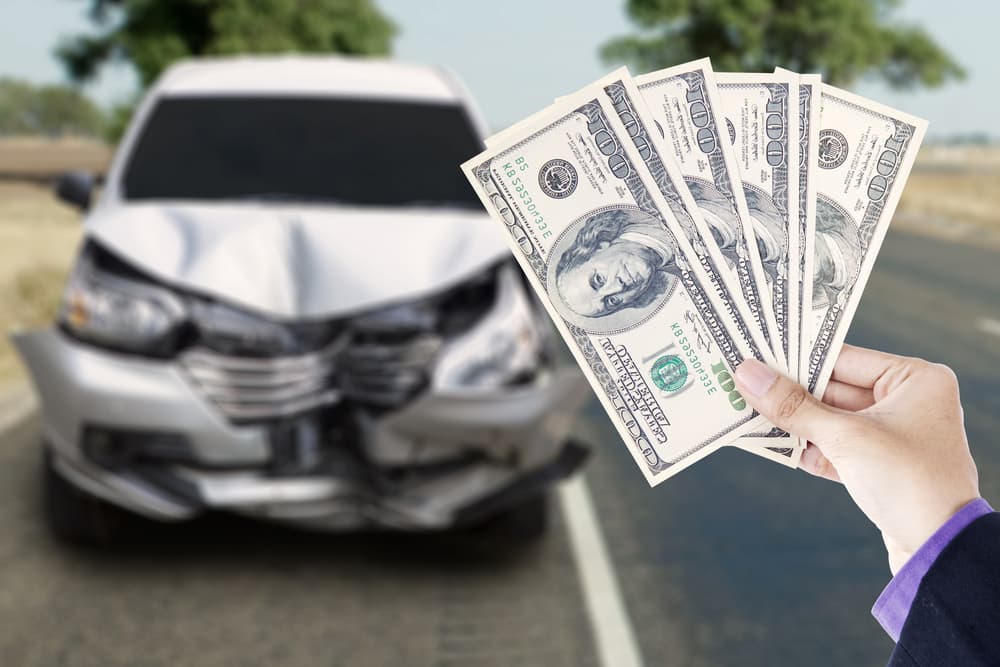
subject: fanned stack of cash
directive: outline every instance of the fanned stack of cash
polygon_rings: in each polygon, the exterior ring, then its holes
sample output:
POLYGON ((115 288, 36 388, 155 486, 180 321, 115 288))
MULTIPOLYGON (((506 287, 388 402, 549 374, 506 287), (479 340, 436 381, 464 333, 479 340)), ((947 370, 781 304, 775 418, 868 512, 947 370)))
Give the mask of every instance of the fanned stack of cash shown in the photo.
POLYGON ((727 444, 795 467, 806 444, 772 426, 748 405, 735 386, 732 373, 744 358, 754 357, 796 378, 817 396, 822 396, 923 137, 927 122, 823 83, 818 75, 800 75, 780 68, 773 73, 713 73, 708 58, 635 77, 622 68, 486 140, 488 149, 462 166, 491 216, 502 226, 517 259, 650 484, 656 484, 727 444))

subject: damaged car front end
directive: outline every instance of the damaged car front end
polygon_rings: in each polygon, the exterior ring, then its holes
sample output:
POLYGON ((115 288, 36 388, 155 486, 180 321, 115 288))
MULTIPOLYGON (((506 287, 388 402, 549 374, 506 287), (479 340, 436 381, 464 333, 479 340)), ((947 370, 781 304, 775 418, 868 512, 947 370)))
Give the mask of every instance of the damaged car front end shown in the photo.
POLYGON ((427 297, 326 321, 278 322, 200 295, 180 293, 155 282, 92 241, 83 251, 67 290, 57 327, 15 337, 42 399, 45 437, 54 471, 84 492, 133 512, 168 522, 192 518, 208 510, 223 510, 320 529, 388 528, 402 530, 438 530, 474 525, 540 498, 550 485, 579 467, 585 450, 565 438, 586 389, 575 369, 556 366, 546 323, 509 260, 493 264, 469 279, 427 297))

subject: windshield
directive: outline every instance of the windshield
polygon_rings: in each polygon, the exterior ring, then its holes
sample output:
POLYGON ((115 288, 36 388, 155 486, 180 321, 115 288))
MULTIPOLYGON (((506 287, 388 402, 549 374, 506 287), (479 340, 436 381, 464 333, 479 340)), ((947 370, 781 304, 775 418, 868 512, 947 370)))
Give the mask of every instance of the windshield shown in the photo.
POLYGON ((293 97, 227 97, 167 97, 156 104, 129 158, 122 182, 123 197, 128 200, 159 199, 309 201, 385 206, 413 204, 452 206, 481 206, 458 166, 483 148, 463 108, 457 105, 335 98, 293 97))

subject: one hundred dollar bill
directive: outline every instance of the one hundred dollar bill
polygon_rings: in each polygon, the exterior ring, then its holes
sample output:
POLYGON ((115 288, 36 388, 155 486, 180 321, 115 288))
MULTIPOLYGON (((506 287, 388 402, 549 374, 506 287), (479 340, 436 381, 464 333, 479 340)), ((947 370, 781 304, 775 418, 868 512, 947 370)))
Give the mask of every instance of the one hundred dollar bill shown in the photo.
MULTIPOLYGON (((799 256, 797 269, 799 282, 798 297, 798 345, 795 350, 801 350, 806 344, 808 326, 803 326, 811 306, 812 280, 816 198, 815 193, 815 172, 817 168, 818 139, 820 126, 820 98, 821 76, 813 74, 798 75, 799 153, 799 211, 799 256)), ((753 447, 745 447, 751 443, 768 447, 773 452, 783 454, 792 442, 797 449, 803 449, 806 442, 781 431, 767 435, 763 440, 755 440, 752 435, 741 438, 737 444, 753 451, 753 447), (781 439, 782 444, 776 444, 777 437, 781 439)), ((808 381, 799 374, 800 359, 789 359, 789 371, 792 377, 797 377, 803 385, 808 381)), ((793 72, 776 67, 776 72, 796 76, 793 72)), ((777 461, 787 463, 789 458, 777 461)))
POLYGON ((780 73, 716 73, 720 104, 735 157, 761 262, 765 275, 765 300, 775 316, 777 345, 792 372, 792 359, 798 356, 798 296, 799 226, 798 155, 799 124, 797 76, 780 73))
POLYGON ((736 391, 731 372, 749 352, 732 327, 671 210, 657 207, 650 190, 655 187, 639 168, 638 150, 602 89, 609 80, 628 77, 623 70, 555 106, 546 116, 504 135, 504 141, 464 164, 463 169, 492 217, 504 227, 514 254, 648 481, 655 485, 763 422, 736 391))
POLYGON ((728 142, 728 135, 710 61, 706 58, 636 77, 636 83, 683 176, 712 233, 712 239, 720 249, 736 279, 754 320, 777 357, 780 368, 786 369, 774 333, 777 327, 773 312, 764 298, 766 281, 736 163, 728 142))
POLYGON ((817 162, 814 172, 816 195, 815 229, 813 251, 807 260, 812 262, 811 306, 802 325, 808 331, 799 372, 808 389, 817 396, 822 396, 832 371, 927 128, 926 121, 825 84, 821 88, 821 112, 817 162))
MULTIPOLYGON (((764 296, 775 316, 777 345, 791 372, 797 365, 798 348, 799 226, 799 125, 798 76, 790 73, 716 73, 720 104, 738 168, 766 280, 764 296)), ((785 432, 774 427, 742 436, 737 444, 746 449, 748 445, 776 445, 763 453, 755 446, 749 450, 789 465, 797 465, 800 453, 787 439, 780 445, 785 432)))
MULTIPOLYGON (((799 357, 790 369, 803 385, 807 382, 801 371, 801 352, 808 343, 805 332, 810 328, 805 325, 807 314, 811 309, 813 280, 813 259, 814 252, 816 203, 815 176, 818 166, 818 144, 821 121, 820 117, 821 77, 816 74, 801 74, 799 78, 799 190, 800 198, 799 207, 800 235, 799 282, 798 351, 799 357)), ((788 72, 779 68, 775 71, 788 72)))

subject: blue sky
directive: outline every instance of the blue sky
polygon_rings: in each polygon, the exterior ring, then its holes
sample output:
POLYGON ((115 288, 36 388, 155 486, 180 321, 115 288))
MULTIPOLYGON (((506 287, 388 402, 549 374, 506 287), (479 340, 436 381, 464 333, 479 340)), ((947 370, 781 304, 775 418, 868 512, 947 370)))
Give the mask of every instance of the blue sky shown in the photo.
MULTIPOLYGON (((375 0, 401 29, 395 44, 395 55, 406 60, 449 64, 472 91, 491 124, 500 128, 549 103, 554 97, 577 88, 609 70, 597 57, 598 47, 609 38, 632 30, 624 14, 624 0, 510 0, 500 3, 465 0, 375 0)), ((937 0, 906 0, 897 17, 924 25, 970 72, 966 81, 933 91, 897 92, 875 82, 860 82, 855 91, 930 120, 932 137, 979 131, 1000 136, 995 126, 999 101, 1000 63, 993 51, 1000 14, 1000 3, 975 0, 944 2, 937 0)), ((63 74, 51 51, 61 36, 88 30, 83 0, 1 0, 0 5, 0 76, 14 76, 40 82, 63 82, 63 74)), ((104 105, 127 97, 136 83, 127 67, 110 68, 88 92, 104 105)))

